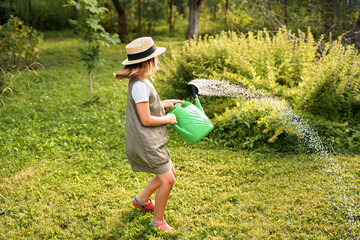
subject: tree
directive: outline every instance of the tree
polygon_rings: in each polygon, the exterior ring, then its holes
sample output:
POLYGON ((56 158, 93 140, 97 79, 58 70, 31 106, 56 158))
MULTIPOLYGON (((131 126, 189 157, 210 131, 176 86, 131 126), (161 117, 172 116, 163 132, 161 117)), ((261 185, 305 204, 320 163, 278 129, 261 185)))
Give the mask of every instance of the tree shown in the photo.
POLYGON ((184 0, 176 0, 175 3, 177 10, 179 13, 179 14, 183 16, 183 20, 184 19, 186 18, 185 9, 187 4, 185 3, 188 1, 184 0))
POLYGON ((142 34, 141 18, 141 0, 137 0, 137 4, 138 10, 137 8, 138 23, 138 31, 140 37, 142 34))
POLYGON ((119 36, 121 40, 126 42, 128 39, 128 30, 126 17, 125 10, 125 4, 119 0, 112 0, 113 3, 115 7, 116 11, 118 15, 118 20, 117 18, 118 24, 117 33, 119 36))
POLYGON ((174 0, 167 0, 168 9, 168 13, 169 29, 171 33, 173 33, 175 28, 174 25, 175 25, 174 22, 173 14, 174 0))
POLYGON ((137 13, 141 12, 141 24, 140 22, 138 23, 141 28, 141 32, 139 32, 139 36, 146 35, 151 35, 155 33, 155 28, 161 24, 163 23, 166 18, 166 9, 167 5, 166 3, 165 5, 163 1, 155 0, 148 0, 144 1, 140 1, 140 11, 137 13))
POLYGON ((355 34, 353 42, 355 46, 359 51, 360 49, 360 13, 359 15, 356 22, 355 26, 355 30, 354 34, 355 34))
MULTIPOLYGON (((78 20, 79 19, 79 15, 78 11, 76 7, 72 8, 74 9, 74 20, 78 20)), ((78 0, 73 0, 76 2, 78 2, 78 0)))
POLYGON ((86 68, 87 66, 88 73, 90 92, 90 97, 89 104, 93 103, 92 102, 92 81, 91 72, 95 67, 96 65, 100 65, 103 63, 103 59, 100 56, 100 48, 102 45, 107 46, 110 44, 115 44, 120 42, 117 34, 111 35, 105 31, 105 29, 100 25, 100 21, 99 14, 103 13, 107 11, 107 9, 103 7, 99 7, 97 0, 68 0, 68 6, 74 6, 77 10, 82 12, 84 15, 77 20, 69 20, 76 28, 77 34, 80 35, 83 42, 87 43, 87 49, 79 49, 82 61, 84 61, 86 68))
POLYGON ((188 1, 189 11, 189 17, 188 28, 186 36, 186 40, 189 40, 194 38, 197 39, 198 35, 198 34, 199 14, 201 5, 203 1, 204 0, 190 0, 188 1))
MULTIPOLYGON (((183 6, 185 2, 185 4, 187 3, 183 0, 165 0, 165 1, 167 5, 167 17, 169 25, 169 29, 170 33, 174 33, 175 31, 175 25, 180 16, 184 14, 184 11, 183 6)), ((183 15, 182 17, 184 17, 183 15)))
POLYGON ((225 16, 225 23, 227 27, 228 25, 228 16, 229 2, 228 0, 225 0, 224 6, 225 16))

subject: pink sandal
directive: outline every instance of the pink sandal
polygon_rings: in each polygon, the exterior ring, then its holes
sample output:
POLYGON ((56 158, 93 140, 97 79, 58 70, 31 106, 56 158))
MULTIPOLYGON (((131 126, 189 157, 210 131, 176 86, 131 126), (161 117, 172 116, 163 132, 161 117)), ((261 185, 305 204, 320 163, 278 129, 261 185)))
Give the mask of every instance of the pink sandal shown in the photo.
POLYGON ((141 209, 152 211, 154 211, 154 202, 153 200, 149 198, 147 205, 146 203, 145 205, 140 202, 137 198, 136 196, 135 198, 134 198, 132 203, 134 207, 141 209))
MULTIPOLYGON (((156 226, 161 232, 172 233, 172 234, 176 233, 176 230, 175 230, 170 226, 165 222, 167 221, 165 221, 161 222, 162 223, 156 225, 156 226)), ((152 218, 151 221, 149 224, 151 226, 155 226, 155 223, 154 225, 152 218)))

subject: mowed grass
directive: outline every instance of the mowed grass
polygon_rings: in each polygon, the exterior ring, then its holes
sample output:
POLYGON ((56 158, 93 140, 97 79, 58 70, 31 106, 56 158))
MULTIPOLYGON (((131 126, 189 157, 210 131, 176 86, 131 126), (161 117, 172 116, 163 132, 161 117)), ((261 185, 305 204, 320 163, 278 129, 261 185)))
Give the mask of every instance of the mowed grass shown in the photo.
MULTIPOLYGON (((14 93, 3 98, 6 108, 0 108, 0 239, 200 239, 357 239, 360 235, 359 223, 360 219, 359 194, 360 170, 359 156, 320 156, 304 154, 266 154, 233 150, 212 145, 206 139, 194 146, 187 146, 173 129, 169 127, 169 150, 176 169, 176 183, 169 200, 165 218, 179 233, 172 235, 161 233, 148 226, 153 214, 132 208, 131 201, 143 188, 152 175, 145 173, 133 173, 127 161, 124 147, 127 82, 117 82, 111 74, 121 68, 120 63, 125 57, 124 44, 104 49, 103 55, 106 61, 104 66, 94 71, 94 96, 99 99, 94 106, 83 106, 88 100, 88 80, 76 49, 82 45, 74 38, 49 38, 41 45, 42 56, 40 62, 46 67, 34 73, 23 73, 12 86, 14 93)), ((180 45, 181 41, 173 39, 155 42, 160 46, 180 45)))

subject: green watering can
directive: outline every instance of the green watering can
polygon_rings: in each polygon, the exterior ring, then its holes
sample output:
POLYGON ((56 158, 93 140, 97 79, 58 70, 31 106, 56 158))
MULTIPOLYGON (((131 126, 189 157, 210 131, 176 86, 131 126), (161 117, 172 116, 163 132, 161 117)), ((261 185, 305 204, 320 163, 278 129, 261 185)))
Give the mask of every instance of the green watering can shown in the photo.
POLYGON ((209 133, 214 127, 210 120, 205 114, 197 96, 198 90, 196 86, 192 84, 188 84, 188 89, 192 94, 195 100, 196 107, 191 102, 183 101, 181 104, 177 103, 169 113, 175 115, 178 123, 172 125, 175 129, 183 138, 188 144, 193 145, 199 141, 209 133))

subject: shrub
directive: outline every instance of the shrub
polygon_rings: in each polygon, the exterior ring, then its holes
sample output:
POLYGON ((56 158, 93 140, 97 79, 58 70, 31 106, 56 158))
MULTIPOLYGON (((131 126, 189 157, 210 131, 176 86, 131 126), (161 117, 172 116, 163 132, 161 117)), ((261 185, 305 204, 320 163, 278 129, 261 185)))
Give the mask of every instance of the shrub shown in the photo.
POLYGON ((341 121, 348 121, 352 119, 360 120, 360 58, 357 51, 351 46, 346 47, 341 44, 340 40, 331 43, 327 43, 324 51, 328 53, 324 55, 310 68, 304 69, 301 76, 302 80, 295 96, 297 108, 304 110, 315 115, 321 116, 328 120, 341 121))
POLYGON ((0 26, 0 36, 1 40, 0 45, 0 66, 5 70, 9 68, 18 67, 25 64, 28 65, 32 63, 38 59, 39 53, 37 48, 38 44, 42 41, 42 35, 35 30, 28 26, 24 25, 22 21, 19 18, 11 16, 7 23, 4 26, 0 26))
POLYGON ((286 102, 285 100, 280 100, 272 98, 262 98, 243 101, 238 102, 237 106, 227 110, 221 115, 215 117, 214 121, 215 127, 211 135, 215 142, 226 146, 244 149, 259 149, 267 151, 273 150, 280 151, 292 151, 300 148, 298 139, 303 137, 304 129, 304 125, 300 119, 286 102))
MULTIPOLYGON (((324 44, 314 41, 310 30, 306 33, 299 31, 296 36, 284 28, 272 35, 265 31, 238 35, 233 32, 224 32, 215 36, 206 36, 198 41, 185 44, 181 49, 172 49, 171 54, 165 61, 161 71, 155 75, 160 93, 170 98, 187 98, 186 85, 192 80, 198 78, 205 78, 229 81, 244 87, 264 93, 264 95, 274 96, 284 100, 283 104, 296 110, 300 116, 310 116, 309 123, 321 131, 319 135, 331 138, 329 144, 336 148, 360 151, 354 146, 358 141, 359 132, 358 121, 360 117, 360 57, 355 49, 351 46, 343 46, 340 40, 334 41, 324 44), (322 126, 335 126, 339 123, 349 122, 343 133, 335 134, 339 131, 329 131, 330 128, 322 126), (329 125, 321 123, 329 120, 335 122, 329 125), (342 138, 347 138, 348 144, 342 144, 342 138)), ((211 136, 218 142, 230 146, 250 149, 255 148, 261 148, 284 151, 295 150, 299 147, 297 137, 293 135, 304 134, 301 129, 295 131, 287 125, 287 120, 282 119, 279 111, 273 109, 270 114, 263 110, 274 106, 265 106, 261 108, 254 103, 255 100, 245 101, 243 106, 232 108, 233 100, 216 99, 202 96, 204 103, 204 109, 211 118, 217 114, 216 120, 217 125, 211 136), (227 106, 230 110, 224 112, 227 106), (255 109, 248 109, 250 105, 255 109)), ((304 127, 319 141, 318 137, 304 121, 304 127)), ((303 135, 302 142, 306 141, 303 135)))
POLYGON ((272 37, 266 31, 260 32, 255 35, 251 32, 247 35, 242 34, 238 35, 233 32, 224 32, 215 36, 206 36, 197 42, 191 42, 180 49, 172 49, 171 55, 165 62, 164 70, 157 75, 159 79, 167 83, 168 87, 163 90, 169 94, 179 96, 184 96, 186 84, 191 80, 197 78, 210 78, 231 81, 253 89, 263 89, 273 94, 281 95, 287 89, 297 86, 301 80, 301 71, 303 67, 312 65, 316 52, 317 47, 310 32, 306 34, 299 32, 300 37, 298 41, 295 41, 294 36, 285 29, 282 29, 272 37))
POLYGON ((164 70, 155 77, 167 84, 160 88, 164 94, 173 97, 187 97, 185 90, 188 82, 197 78, 206 78, 230 81, 252 89, 265 91, 272 95, 283 97, 297 109, 304 110, 315 115, 319 115, 330 120, 348 120, 359 115, 360 109, 360 57, 352 46, 344 47, 340 40, 327 43, 322 55, 318 52, 320 44, 315 42, 310 31, 305 34, 299 30, 297 38, 283 27, 273 37, 265 31, 260 32, 255 35, 251 32, 246 35, 238 35, 233 32, 224 32, 213 37, 207 35, 197 43, 191 42, 179 50, 173 49, 172 54, 165 62, 164 70))
POLYGON ((360 125, 350 124, 347 122, 341 124, 336 122, 330 121, 325 121, 321 119, 314 120, 312 125, 315 131, 320 132, 323 140, 331 151, 339 153, 353 153, 357 154, 360 153, 360 125))

